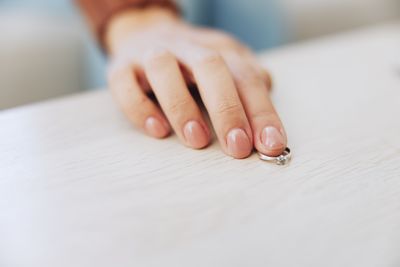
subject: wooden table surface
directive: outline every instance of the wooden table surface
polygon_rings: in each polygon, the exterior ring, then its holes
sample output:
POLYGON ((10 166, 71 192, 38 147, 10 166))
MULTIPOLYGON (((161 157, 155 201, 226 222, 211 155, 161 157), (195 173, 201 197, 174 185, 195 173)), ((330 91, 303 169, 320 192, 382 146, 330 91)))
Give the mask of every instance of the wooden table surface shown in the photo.
POLYGON ((103 90, 11 110, 0 113, 0 267, 27 266, 121 267, 136 266, 180 266, 223 267, 252 266, 400 267, 400 23, 386 25, 283 48, 259 56, 275 77, 274 100, 287 128, 294 157, 290 166, 281 167, 262 162, 255 155, 245 160, 234 160, 224 155, 216 144, 200 152, 182 147, 174 137, 161 141, 149 138, 134 130, 113 104, 110 94, 103 90))

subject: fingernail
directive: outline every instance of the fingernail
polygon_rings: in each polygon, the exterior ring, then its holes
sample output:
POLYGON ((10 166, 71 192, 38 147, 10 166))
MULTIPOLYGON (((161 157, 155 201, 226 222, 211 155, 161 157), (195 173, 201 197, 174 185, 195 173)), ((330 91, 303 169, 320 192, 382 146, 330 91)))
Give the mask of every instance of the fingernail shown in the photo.
POLYGON ((248 136, 244 130, 237 128, 239 129, 234 129, 229 132, 227 138, 227 143, 228 153, 232 156, 236 158, 244 158, 250 155, 250 154, 252 150, 252 145, 248 136))
POLYGON ((202 148, 208 145, 209 139, 209 137, 204 129, 199 122, 195 121, 189 121, 184 127, 184 136, 188 144, 194 148, 198 148, 196 149, 202 148))
POLYGON ((278 150, 284 149, 286 141, 283 135, 279 130, 274 127, 267 127, 263 129, 261 136, 261 140, 267 150, 271 150, 271 152, 278 150))
POLYGON ((146 120, 145 124, 145 128, 148 134, 156 138, 162 138, 166 136, 169 132, 167 128, 161 123, 161 121, 153 117, 150 117, 146 120))

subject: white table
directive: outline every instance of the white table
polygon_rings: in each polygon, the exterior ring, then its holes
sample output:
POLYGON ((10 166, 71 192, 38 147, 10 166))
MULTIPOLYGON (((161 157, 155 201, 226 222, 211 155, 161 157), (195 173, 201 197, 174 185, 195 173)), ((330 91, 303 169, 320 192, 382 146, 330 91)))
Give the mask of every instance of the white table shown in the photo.
POLYGON ((400 24, 392 24, 280 49, 260 56, 275 76, 274 100, 287 128, 294 157, 292 163, 284 168, 259 161, 255 155, 245 160, 234 160, 221 153, 217 143, 202 152, 183 148, 175 137, 160 142, 149 138, 134 130, 114 105, 107 91, 92 92, 0 113, 0 267, 27 266, 121 267, 134 266, 212 266, 337 267, 400 267, 400 24))

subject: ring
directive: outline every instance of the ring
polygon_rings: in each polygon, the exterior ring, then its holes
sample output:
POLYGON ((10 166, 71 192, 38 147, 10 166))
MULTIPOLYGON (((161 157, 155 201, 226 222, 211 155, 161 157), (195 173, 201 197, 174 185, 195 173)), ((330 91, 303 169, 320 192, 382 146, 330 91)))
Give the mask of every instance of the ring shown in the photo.
POLYGON ((278 165, 285 165, 289 163, 292 157, 290 148, 287 147, 282 154, 276 157, 273 157, 265 155, 259 152, 258 153, 261 160, 273 163, 275 163, 278 165))

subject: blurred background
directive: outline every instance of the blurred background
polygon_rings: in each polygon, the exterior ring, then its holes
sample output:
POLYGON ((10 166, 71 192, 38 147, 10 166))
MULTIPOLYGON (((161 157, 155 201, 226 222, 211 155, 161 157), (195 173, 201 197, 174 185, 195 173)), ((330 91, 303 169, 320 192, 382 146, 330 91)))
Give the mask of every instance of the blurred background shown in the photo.
MULTIPOLYGON (((104 77, 106 60, 99 50, 78 10, 74 5, 73 0, 0 0, 0 110, 85 90, 95 90, 106 86, 104 77)), ((212 26, 228 31, 258 51, 329 34, 384 22, 400 18, 400 0, 235 0, 178 0, 187 19, 197 24, 212 26)))

